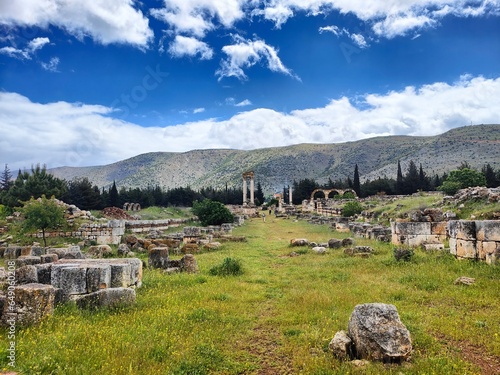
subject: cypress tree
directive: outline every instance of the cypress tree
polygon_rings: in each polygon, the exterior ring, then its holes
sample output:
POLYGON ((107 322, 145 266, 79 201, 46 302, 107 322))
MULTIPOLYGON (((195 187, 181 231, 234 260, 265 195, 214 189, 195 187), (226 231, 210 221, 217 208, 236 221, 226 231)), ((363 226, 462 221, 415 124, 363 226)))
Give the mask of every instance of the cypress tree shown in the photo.
POLYGON ((397 170, 396 187, 396 194, 401 195, 399 194, 404 194, 403 180, 403 176, 401 168, 400 161, 398 160, 397 170))
POLYGON ((358 165, 356 164, 355 166, 353 182, 353 189, 359 197, 361 194, 360 179, 359 174, 358 165))

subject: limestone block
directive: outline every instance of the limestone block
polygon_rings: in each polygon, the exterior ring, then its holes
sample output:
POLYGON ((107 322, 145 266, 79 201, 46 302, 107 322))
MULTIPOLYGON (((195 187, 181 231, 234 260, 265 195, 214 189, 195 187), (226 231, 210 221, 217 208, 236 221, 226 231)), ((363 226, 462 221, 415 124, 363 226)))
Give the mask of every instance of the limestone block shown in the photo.
POLYGON ((303 238, 298 238, 300 239, 294 239, 290 240, 290 245, 293 246, 306 246, 310 243, 309 242, 308 240, 303 238))
POLYGON ((334 354, 334 356, 340 359, 344 359, 349 360, 353 355, 353 342, 349 336, 348 336, 347 332, 342 330, 338 332, 334 335, 334 338, 330 341, 329 346, 330 351, 334 354))
POLYGON ((111 287, 111 266, 104 264, 89 264, 87 268, 86 278, 86 282, 87 292, 90 293, 95 292, 99 290, 111 287))
POLYGON ((23 284, 38 283, 37 272, 36 267, 33 265, 27 265, 16 269, 15 272, 15 276, 17 284, 23 284))
POLYGON ((149 250, 149 254, 148 263, 149 267, 156 268, 165 268, 168 266, 169 252, 168 248, 166 247, 156 247, 149 250))
POLYGON ((447 225, 447 229, 450 237, 453 238, 465 240, 474 240, 476 237, 476 221, 457 220, 459 221, 449 221, 447 225))
POLYGON ((431 222, 431 234, 436 235, 441 235, 446 236, 447 234, 446 229, 447 231, 447 222, 431 222))
POLYGON ((328 247, 333 249, 337 248, 341 248, 342 246, 342 240, 334 238, 328 240, 328 247))
POLYGON ((181 270, 187 273, 197 273, 198 271, 198 266, 195 257, 191 254, 185 254, 182 258, 180 262, 181 268, 181 270))
POLYGON ((481 260, 485 260, 493 254, 500 250, 500 242, 490 241, 477 241, 476 245, 477 249, 478 257, 481 260))
POLYGON ((5 251, 4 254, 4 258, 9 259, 15 259, 21 256, 21 249, 23 249, 19 246, 8 246, 5 251))
POLYGON ((111 308, 131 305, 135 303, 136 299, 136 294, 134 289, 128 288, 107 288, 86 295, 80 296, 76 299, 76 303, 79 308, 93 309, 102 307, 111 308))
POLYGON ((436 243, 440 241, 440 237, 436 235, 432 235, 428 234, 429 235, 407 235, 406 244, 412 247, 417 247, 422 245, 425 243, 436 243))
POLYGON ((54 309, 55 289, 49 285, 34 283, 31 283, 15 287, 14 292, 15 304, 14 310, 10 310, 6 304, 3 316, 4 323, 8 323, 8 319, 14 316, 18 324, 25 325, 36 324, 44 317, 53 313, 54 309))
POLYGON ((77 264, 65 263, 60 264, 53 264, 51 271, 51 284, 56 288, 61 288, 64 294, 68 295, 83 294, 87 292, 86 279, 86 273, 87 269, 85 267, 81 267, 77 264))
POLYGON ((37 256, 21 256, 17 258, 15 262, 16 264, 16 268, 19 268, 28 265, 33 265, 40 264, 41 262, 41 258, 37 256))
POLYGON ((30 256, 32 255, 31 250, 31 246, 23 246, 21 249, 21 256, 30 256))
POLYGON ((428 251, 433 250, 443 250, 444 248, 444 244, 440 243, 430 243, 426 244, 423 244, 423 246, 424 250, 428 251))
POLYGON ((111 263, 111 288, 121 288, 121 287, 125 288, 131 285, 131 268, 130 264, 124 263, 111 263))
POLYGON ((53 253, 54 254, 44 254, 40 256, 41 262, 42 264, 46 263, 50 263, 58 261, 58 259, 59 259, 57 254, 53 253))
POLYGON ((33 245, 31 248, 31 255, 34 256, 40 256, 44 254, 45 254, 45 249, 37 245, 33 245))
POLYGON ((469 240, 457 239, 456 242, 456 256, 460 258, 476 259, 477 257, 476 241, 474 240, 469 240))
POLYGON ((431 222, 395 222, 395 233, 403 235, 431 235, 431 222))
POLYGON ((140 259, 136 258, 129 258, 124 260, 125 262, 126 263, 130 265, 131 269, 129 286, 134 286, 134 285, 138 287, 142 286, 143 264, 143 263, 140 259))
POLYGON ((449 242, 450 252, 451 254, 456 256, 457 254, 457 242, 456 238, 449 238, 449 242))
POLYGON ((39 264, 35 265, 36 271, 37 271, 37 275, 38 283, 43 284, 51 285, 51 274, 52 264, 50 263, 47 263, 43 264, 39 264))
POLYGON ((500 241, 500 221, 496 220, 486 220, 484 221, 476 221, 476 237, 478 241, 500 241))
POLYGON ((312 251, 317 254, 326 254, 327 251, 325 247, 320 246, 316 246, 312 248, 312 251))

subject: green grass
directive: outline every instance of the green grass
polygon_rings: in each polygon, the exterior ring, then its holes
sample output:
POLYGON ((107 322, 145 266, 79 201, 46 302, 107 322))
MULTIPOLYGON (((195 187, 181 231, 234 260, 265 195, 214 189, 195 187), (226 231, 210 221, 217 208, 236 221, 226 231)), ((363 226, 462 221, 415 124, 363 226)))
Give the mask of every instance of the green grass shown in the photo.
MULTIPOLYGON (((375 250, 375 255, 367 259, 348 257, 339 249, 320 256, 304 248, 301 256, 289 257, 290 252, 298 250, 288 245, 291 238, 307 238, 311 241, 324 242, 333 237, 344 238, 349 234, 332 232, 327 227, 279 219, 263 221, 255 218, 234 230, 234 234, 247 236, 247 242, 225 243, 221 250, 195 255, 201 273, 167 275, 157 270, 144 270, 143 287, 137 290, 137 303, 132 307, 94 312, 82 311, 68 305, 57 308, 54 314, 36 327, 17 329, 17 371, 22 374, 278 374, 480 374, 480 368, 466 360, 457 343, 464 343, 489 356, 500 356, 500 268, 479 263, 456 260, 446 253, 417 251, 410 262, 396 262, 392 245, 357 239, 357 245, 371 245, 375 250), (414 348, 411 361, 402 365, 369 364, 361 370, 333 358, 326 348, 336 331, 347 328, 349 317, 357 303, 380 302, 395 304, 403 322, 411 332, 414 348), (210 275, 210 269, 223 263, 226 258, 239 259, 245 272, 240 276, 223 277, 210 275), (453 281, 460 276, 476 277, 476 284, 469 286, 454 285, 453 281)), ((8 346, 6 331, 0 333, 0 368, 7 368, 6 350, 8 346)))
POLYGON ((191 208, 169 207, 165 207, 153 206, 141 210, 136 212, 132 212, 131 214, 138 214, 142 220, 155 220, 173 218, 189 218, 193 216, 191 208))

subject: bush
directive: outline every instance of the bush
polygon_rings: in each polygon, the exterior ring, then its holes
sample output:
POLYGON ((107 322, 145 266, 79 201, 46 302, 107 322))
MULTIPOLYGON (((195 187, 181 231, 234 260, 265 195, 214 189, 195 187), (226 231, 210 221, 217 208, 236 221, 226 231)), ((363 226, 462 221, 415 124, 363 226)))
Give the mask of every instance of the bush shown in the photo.
POLYGON ((357 201, 352 201, 345 204, 342 210, 342 216, 346 217, 350 217, 360 213, 364 210, 361 204, 357 201))
POLYGON ((402 261, 400 260, 407 262, 411 261, 414 255, 414 253, 413 249, 409 248, 394 248, 394 256, 397 262, 398 261, 402 261))
POLYGON ((224 259, 223 263, 215 266, 210 269, 209 274, 215 276, 235 276, 243 274, 243 271, 241 263, 239 260, 228 257, 224 259))
POLYGON ((208 199, 205 199, 201 202, 195 201, 193 205, 193 212, 199 219, 203 226, 214 225, 220 225, 224 223, 232 223, 234 220, 233 216, 229 210, 222 203, 208 199))

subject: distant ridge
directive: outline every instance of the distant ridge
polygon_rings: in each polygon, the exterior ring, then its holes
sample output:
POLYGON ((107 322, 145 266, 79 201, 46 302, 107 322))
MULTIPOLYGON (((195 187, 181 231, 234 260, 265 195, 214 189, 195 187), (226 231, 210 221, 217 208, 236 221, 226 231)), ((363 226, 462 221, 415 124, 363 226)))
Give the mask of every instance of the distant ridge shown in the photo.
POLYGON ((399 159, 404 172, 410 160, 422 165, 425 172, 429 175, 441 174, 457 168, 463 161, 467 161, 471 166, 478 169, 488 163, 496 170, 500 168, 500 125, 474 125, 453 129, 438 136, 394 136, 378 137, 351 142, 332 144, 305 144, 245 151, 228 149, 195 150, 183 153, 157 152, 143 154, 108 165, 91 167, 61 167, 48 170, 54 175, 68 180, 85 176, 94 184, 100 187, 107 187, 115 180, 118 187, 143 187, 160 185, 164 189, 189 186, 194 189, 205 187, 223 188, 226 184, 230 186, 240 186, 242 173, 251 170, 255 172, 256 182, 260 182, 266 194, 298 180, 308 178, 320 182, 353 176, 354 166, 358 164, 361 180, 372 179, 385 176, 395 178, 399 159))

